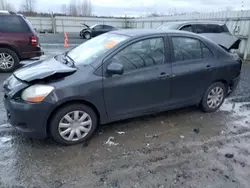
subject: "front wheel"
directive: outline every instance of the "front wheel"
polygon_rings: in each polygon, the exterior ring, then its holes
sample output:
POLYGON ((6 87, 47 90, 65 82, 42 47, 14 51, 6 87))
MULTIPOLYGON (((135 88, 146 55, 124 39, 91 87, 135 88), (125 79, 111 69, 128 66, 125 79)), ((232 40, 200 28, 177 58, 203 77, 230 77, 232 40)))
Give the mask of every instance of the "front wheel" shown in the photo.
POLYGON ((89 32, 85 32, 84 34, 84 38, 88 40, 89 39, 91 38, 91 34, 89 32))
POLYGON ((215 82, 217 83, 212 84, 206 91, 203 97, 201 104, 202 110, 206 112, 214 112, 218 110, 220 108, 224 101, 226 96, 226 88, 224 84, 220 82, 215 82))
POLYGON ((72 104, 61 108, 55 114, 52 118, 51 122, 50 123, 50 132, 53 139, 60 144, 69 145, 77 144, 85 141, 91 137, 94 133, 97 127, 97 123, 98 123, 96 114, 93 110, 93 109, 86 105, 82 104, 72 104))

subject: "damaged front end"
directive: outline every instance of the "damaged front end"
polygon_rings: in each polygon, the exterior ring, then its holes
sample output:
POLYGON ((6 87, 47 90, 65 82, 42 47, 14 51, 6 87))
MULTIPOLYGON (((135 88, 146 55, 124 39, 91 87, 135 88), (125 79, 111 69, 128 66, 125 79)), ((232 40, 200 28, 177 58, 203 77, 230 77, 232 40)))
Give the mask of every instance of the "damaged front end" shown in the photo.
POLYGON ((11 98, 20 97, 20 92, 21 92, 26 88, 32 85, 37 84, 45 84, 49 83, 65 78, 65 77, 70 75, 77 71, 77 68, 73 67, 71 67, 58 61, 57 61, 53 58, 43 61, 39 61, 26 65, 22 68, 16 71, 5 81, 3 85, 5 96, 11 98))

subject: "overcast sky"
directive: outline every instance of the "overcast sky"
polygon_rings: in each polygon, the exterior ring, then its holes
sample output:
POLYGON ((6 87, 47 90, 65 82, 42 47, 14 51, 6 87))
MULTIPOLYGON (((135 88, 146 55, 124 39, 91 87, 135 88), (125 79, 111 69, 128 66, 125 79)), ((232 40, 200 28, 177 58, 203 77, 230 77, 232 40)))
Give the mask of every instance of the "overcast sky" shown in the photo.
MULTIPOLYGON (((122 16, 126 15, 131 16, 139 16, 151 13, 153 12, 162 13, 181 12, 179 13, 186 12, 198 11, 201 12, 209 12, 225 10, 227 8, 234 10, 242 10, 242 0, 92 0, 93 10, 94 15, 117 16, 122 16)), ((41 12, 62 12, 62 4, 69 4, 70 0, 36 0, 37 2, 36 11, 41 12)), ((13 4, 14 4, 17 10, 19 9, 21 0, 8 0, 13 4)), ((243 9, 250 9, 250 0, 243 0, 243 5, 244 5, 243 9)))

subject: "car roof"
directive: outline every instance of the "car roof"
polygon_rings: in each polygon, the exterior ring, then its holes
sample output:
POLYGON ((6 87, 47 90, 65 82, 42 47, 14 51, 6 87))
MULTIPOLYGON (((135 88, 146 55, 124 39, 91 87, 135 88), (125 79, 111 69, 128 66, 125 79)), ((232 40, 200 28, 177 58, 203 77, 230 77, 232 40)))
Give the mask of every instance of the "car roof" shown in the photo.
POLYGON ((225 24, 225 22, 217 21, 212 21, 206 20, 208 21, 177 21, 171 22, 171 21, 163 24, 167 24, 169 23, 178 25, 193 24, 201 24, 203 25, 208 24, 223 25, 225 24))
POLYGON ((131 37, 137 37, 150 35, 157 34, 183 34, 193 36, 197 36, 199 35, 190 32, 175 30, 167 30, 151 29, 120 29, 122 30, 117 30, 109 32, 110 33, 118 34, 121 35, 125 35, 131 37))

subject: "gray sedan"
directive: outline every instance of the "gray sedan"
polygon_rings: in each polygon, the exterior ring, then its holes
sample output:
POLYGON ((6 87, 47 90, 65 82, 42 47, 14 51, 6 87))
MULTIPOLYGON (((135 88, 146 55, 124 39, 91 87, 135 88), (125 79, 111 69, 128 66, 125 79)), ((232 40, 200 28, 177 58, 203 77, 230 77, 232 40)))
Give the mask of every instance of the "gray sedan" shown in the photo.
POLYGON ((198 35, 189 32, 152 30, 117 30, 99 36, 84 43, 66 53, 58 55, 50 59, 39 61, 29 64, 18 70, 4 82, 5 104, 8 120, 13 127, 31 137, 42 138, 50 136, 57 142, 68 145, 80 143, 91 137, 99 125, 128 118, 193 105, 200 106, 204 112, 214 112, 222 105, 225 98, 234 91, 239 81, 242 61, 237 57, 232 55, 216 44, 198 35))

